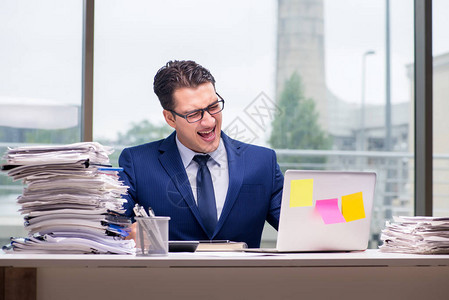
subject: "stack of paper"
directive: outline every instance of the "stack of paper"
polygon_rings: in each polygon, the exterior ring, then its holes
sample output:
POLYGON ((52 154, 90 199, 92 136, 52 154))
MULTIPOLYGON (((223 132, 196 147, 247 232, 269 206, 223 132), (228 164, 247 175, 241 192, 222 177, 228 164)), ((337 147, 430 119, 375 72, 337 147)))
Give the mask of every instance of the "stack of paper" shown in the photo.
POLYGON ((25 251, 35 253, 100 253, 131 254, 135 253, 135 244, 133 240, 125 240, 124 237, 128 235, 127 228, 131 223, 130 219, 124 216, 123 204, 125 200, 120 196, 127 192, 127 187, 123 185, 118 176, 119 169, 110 167, 108 155, 114 151, 98 143, 92 142, 87 142, 60 146, 44 146, 22 147, 8 150, 4 156, 6 164, 2 165, 2 169, 15 180, 22 180, 25 186, 22 194, 17 200, 21 207, 20 211, 24 216, 25 228, 29 233, 28 238, 11 238, 11 243, 3 248, 7 251, 25 251))
POLYGON ((386 228, 382 231, 381 238, 383 244, 379 247, 380 251, 385 252, 413 253, 420 254, 449 254, 449 217, 394 217, 394 222, 386 222, 386 228))

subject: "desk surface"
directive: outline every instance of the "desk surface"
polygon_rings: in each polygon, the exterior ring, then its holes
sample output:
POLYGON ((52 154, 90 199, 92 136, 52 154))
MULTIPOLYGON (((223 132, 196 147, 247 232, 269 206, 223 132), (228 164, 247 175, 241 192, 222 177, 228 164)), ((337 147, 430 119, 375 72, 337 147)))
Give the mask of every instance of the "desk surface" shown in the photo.
MULTIPOLYGON (((171 253, 166 257, 138 257, 130 255, 72 255, 10 254, 0 253, 0 268, 14 276, 5 276, 4 290, 12 291, 4 299, 18 299, 14 291, 23 291, 24 282, 17 279, 16 273, 36 271, 30 286, 35 288, 37 300, 56 299, 74 300, 83 299, 89 300, 106 299, 112 300, 131 299, 140 299, 144 295, 150 295, 154 298, 167 299, 208 299, 213 295, 215 300, 229 300, 229 290, 240 299, 257 299, 261 300, 284 299, 330 299, 334 298, 352 300, 364 299, 369 300, 376 300, 385 295, 392 299, 423 299, 432 300, 446 299, 449 292, 447 281, 449 273, 449 255, 421 255, 382 253, 377 250, 368 250, 360 252, 340 253, 308 253, 265 255, 249 253, 171 253)), ((27 273, 19 278, 25 281, 30 278, 27 273)))
POLYGON ((79 255, 57 254, 21 254, 17 253, 9 254, 0 251, 0 267, 104 267, 129 267, 152 268, 191 267, 325 267, 345 267, 356 266, 361 267, 380 266, 396 267, 419 266, 449 266, 449 255, 423 255, 384 253, 374 249, 370 249, 365 251, 340 253, 310 253, 268 254, 235 252, 221 253, 217 252, 213 253, 206 252, 196 253, 172 253, 164 257, 145 257, 129 255, 97 255, 93 254, 79 255))

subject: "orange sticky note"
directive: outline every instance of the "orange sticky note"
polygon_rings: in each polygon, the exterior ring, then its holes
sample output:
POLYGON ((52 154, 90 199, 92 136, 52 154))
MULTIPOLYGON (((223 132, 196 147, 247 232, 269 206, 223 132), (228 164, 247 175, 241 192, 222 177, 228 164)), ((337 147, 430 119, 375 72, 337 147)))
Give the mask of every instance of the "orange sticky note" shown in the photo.
POLYGON ((342 197, 342 212, 344 219, 345 217, 346 222, 348 222, 365 218, 365 214, 363 201, 363 197, 362 192, 358 192, 358 193, 351 194, 343 196, 342 197))
POLYGON ((313 179, 302 179, 300 180, 292 180, 290 187, 290 207, 296 207, 313 206, 313 179))

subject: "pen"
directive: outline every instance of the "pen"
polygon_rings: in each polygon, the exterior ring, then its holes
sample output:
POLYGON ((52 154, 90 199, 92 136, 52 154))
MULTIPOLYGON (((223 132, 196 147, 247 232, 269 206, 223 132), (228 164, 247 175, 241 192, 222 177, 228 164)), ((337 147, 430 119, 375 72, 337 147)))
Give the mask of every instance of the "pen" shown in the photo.
POLYGON ((83 163, 87 169, 89 166, 93 166, 108 167, 112 167, 112 165, 108 164, 102 164, 89 162, 91 161, 88 159, 83 163))
MULTIPOLYGON (((144 238, 143 231, 141 230, 139 230, 139 235, 141 243, 141 249, 143 255, 144 253, 145 248, 144 243, 144 238)), ((140 216, 140 211, 139 207, 140 207, 137 203, 133 208, 133 210, 136 216, 140 216)))
MULTIPOLYGON (((162 247, 163 249, 163 242, 160 238, 162 237, 162 235, 159 229, 159 227, 156 221, 154 219, 153 225, 153 229, 154 227, 156 231, 156 235, 159 239, 160 244, 162 247)), ((150 207, 148 207, 149 216, 152 217, 156 217, 156 216, 152 208, 150 207)))
POLYGON ((149 214, 151 217, 155 217, 155 214, 152 208, 150 207, 148 208, 149 214))
POLYGON ((123 168, 119 168, 107 167, 99 167, 101 168, 97 168, 97 170, 102 171, 123 171, 123 168))

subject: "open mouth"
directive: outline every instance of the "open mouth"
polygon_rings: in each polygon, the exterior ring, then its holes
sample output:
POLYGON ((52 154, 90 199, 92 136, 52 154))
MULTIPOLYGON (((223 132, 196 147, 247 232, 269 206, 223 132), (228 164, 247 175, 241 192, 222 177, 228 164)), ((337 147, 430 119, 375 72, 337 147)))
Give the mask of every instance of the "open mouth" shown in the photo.
POLYGON ((213 141, 215 138, 215 127, 216 129, 215 125, 212 129, 208 130, 198 131, 197 133, 203 140, 208 141, 213 141))

